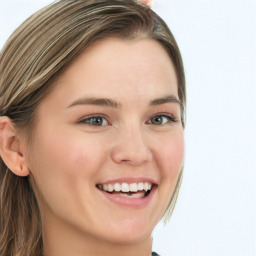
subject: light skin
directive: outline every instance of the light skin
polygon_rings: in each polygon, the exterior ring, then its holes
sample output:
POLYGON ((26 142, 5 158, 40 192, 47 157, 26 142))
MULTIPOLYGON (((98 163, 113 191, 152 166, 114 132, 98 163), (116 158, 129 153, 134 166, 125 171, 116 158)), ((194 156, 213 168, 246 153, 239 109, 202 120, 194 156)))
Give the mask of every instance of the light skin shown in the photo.
POLYGON ((35 126, 35 137, 29 145, 16 133, 8 118, 2 117, 0 121, 1 156, 14 173, 21 176, 33 175, 38 191, 38 199, 42 217, 45 256, 124 255, 134 256, 140 255, 151 256, 152 244, 151 232, 164 214, 174 190, 183 163, 184 151, 184 143, 183 128, 181 123, 176 74, 169 56, 158 42, 150 39, 140 39, 127 41, 115 38, 109 38, 98 42, 83 52, 58 79, 54 89, 39 105, 37 111, 37 122, 35 126), (144 205, 137 207, 112 202, 96 185, 103 184, 116 179, 131 181, 150 180, 155 184, 151 199, 144 205))

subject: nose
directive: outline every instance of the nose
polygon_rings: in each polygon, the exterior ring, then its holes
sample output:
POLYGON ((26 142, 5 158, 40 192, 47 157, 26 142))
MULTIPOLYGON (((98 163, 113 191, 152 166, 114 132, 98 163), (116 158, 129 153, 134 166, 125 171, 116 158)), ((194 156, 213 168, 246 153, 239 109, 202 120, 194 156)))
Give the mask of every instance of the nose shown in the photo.
POLYGON ((129 164, 135 166, 139 166, 146 163, 151 161, 152 159, 152 153, 148 145, 147 140, 145 134, 143 134, 142 128, 138 127, 137 128, 133 127, 134 128, 131 127, 129 128, 124 129, 117 134, 114 148, 113 148, 111 156, 113 161, 119 164, 124 163, 129 164))

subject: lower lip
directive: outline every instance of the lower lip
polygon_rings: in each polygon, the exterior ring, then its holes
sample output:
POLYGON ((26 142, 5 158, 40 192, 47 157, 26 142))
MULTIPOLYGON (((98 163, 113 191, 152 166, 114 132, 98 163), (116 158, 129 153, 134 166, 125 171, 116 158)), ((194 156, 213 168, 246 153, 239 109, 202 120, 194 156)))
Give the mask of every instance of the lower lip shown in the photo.
POLYGON ((115 194, 111 194, 102 190, 99 191, 102 192, 104 196, 108 198, 111 202, 113 202, 122 206, 130 207, 139 209, 142 208, 146 207, 152 200, 155 194, 157 188, 155 187, 157 186, 153 186, 153 187, 151 190, 151 191, 148 196, 141 198, 133 198, 125 197, 115 194))

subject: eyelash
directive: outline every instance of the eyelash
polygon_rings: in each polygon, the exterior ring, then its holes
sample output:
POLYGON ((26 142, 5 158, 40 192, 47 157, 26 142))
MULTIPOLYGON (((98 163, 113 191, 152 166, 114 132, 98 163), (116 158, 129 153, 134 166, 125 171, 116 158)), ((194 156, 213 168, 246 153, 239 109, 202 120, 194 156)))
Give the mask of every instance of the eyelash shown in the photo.
POLYGON ((149 119, 150 121, 149 123, 149 121, 146 123, 152 124, 157 126, 160 125, 164 125, 168 123, 174 123, 178 121, 171 115, 162 114, 158 114, 156 115, 155 115, 149 119), (153 124, 152 121, 153 118, 161 118, 162 121, 164 118, 168 120, 164 123, 158 124, 153 124))
POLYGON ((104 117, 103 116, 99 116, 95 115, 97 116, 91 116, 81 120, 77 123, 82 124, 87 124, 93 126, 105 126, 109 125, 109 124, 108 120, 104 117), (99 121, 99 119, 102 121, 104 119, 106 123, 105 125, 102 125, 103 122, 99 123, 101 125, 96 124, 92 124, 91 122, 93 118, 95 122, 96 121, 99 121))
MULTIPOLYGON (((178 121, 171 115, 162 114, 158 114, 153 116, 145 123, 154 125, 158 126, 163 125, 170 123, 174 123, 178 121), (155 124, 151 121, 155 118, 161 118, 162 123, 164 118, 168 120, 164 122, 166 123, 155 124)), ((80 124, 88 124, 88 125, 101 127, 102 126, 106 126, 110 124, 106 118, 102 116, 94 115, 96 116, 91 116, 86 118, 79 121, 77 122, 80 124), (94 124, 92 123, 93 121, 98 123, 94 124), (105 119, 105 123, 104 121, 105 119)))

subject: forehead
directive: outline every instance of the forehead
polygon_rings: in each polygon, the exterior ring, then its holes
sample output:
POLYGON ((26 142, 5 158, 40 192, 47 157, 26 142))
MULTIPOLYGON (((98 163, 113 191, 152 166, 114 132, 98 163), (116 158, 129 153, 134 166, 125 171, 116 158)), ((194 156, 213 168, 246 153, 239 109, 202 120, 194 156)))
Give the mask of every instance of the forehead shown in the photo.
POLYGON ((113 98, 135 99, 138 99, 141 103, 142 99, 149 100, 169 94, 177 95, 177 80, 175 70, 172 62, 169 56, 161 44, 154 40, 149 39, 126 40, 115 38, 108 38, 99 41, 81 53, 78 57, 65 71, 56 81, 57 85, 54 90, 51 97, 58 94, 60 98, 74 100, 79 97, 83 96, 90 97, 113 98))

